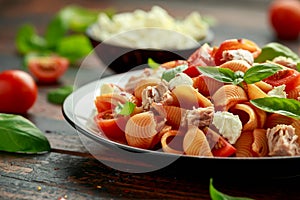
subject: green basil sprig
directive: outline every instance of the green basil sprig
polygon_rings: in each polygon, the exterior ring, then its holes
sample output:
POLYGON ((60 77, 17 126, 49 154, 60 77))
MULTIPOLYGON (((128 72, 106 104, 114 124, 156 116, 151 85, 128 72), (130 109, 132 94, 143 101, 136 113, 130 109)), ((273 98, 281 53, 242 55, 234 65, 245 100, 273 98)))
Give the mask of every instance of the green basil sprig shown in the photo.
POLYGON ((19 115, 9 114, 0 113, 0 150, 2 151, 22 153, 44 153, 50 151, 50 145, 48 140, 42 132, 31 122, 25 118, 19 115))
POLYGON ((238 197, 230 196, 219 191, 213 186, 213 180, 211 177, 209 187, 210 196, 212 200, 253 200, 253 199, 245 197, 238 197))
POLYGON ((257 64, 250 68, 244 73, 240 71, 233 72, 232 70, 226 68, 208 67, 198 67, 199 71, 204 75, 212 78, 218 81, 226 83, 231 83, 237 85, 244 81, 245 83, 250 84, 261 81, 262 80, 274 74, 278 71, 282 69, 279 65, 271 63, 263 63, 261 64, 257 64))
POLYGON ((175 77, 176 74, 182 72, 189 67, 188 66, 187 64, 186 64, 182 64, 184 65, 180 65, 174 68, 171 68, 164 71, 162 75, 162 79, 166 80, 168 82, 175 77))
POLYGON ((148 62, 147 63, 150 68, 155 69, 159 68, 160 64, 156 62, 151 58, 148 58, 148 62))
POLYGON ((267 112, 276 113, 290 117, 297 119, 300 119, 300 102, 294 99, 290 99, 277 97, 263 97, 265 98, 261 98, 250 100, 250 101, 253 105, 267 112))
POLYGON ((73 91, 73 86, 67 85, 56 89, 52 90, 47 93, 47 99, 50 103, 57 104, 63 104, 63 103, 67 96, 71 94, 73 91))
POLYGON ((120 104, 117 106, 116 106, 115 110, 114 110, 116 114, 127 116, 133 113, 134 110, 136 106, 134 103, 127 101, 129 102, 123 103, 125 104, 120 104))

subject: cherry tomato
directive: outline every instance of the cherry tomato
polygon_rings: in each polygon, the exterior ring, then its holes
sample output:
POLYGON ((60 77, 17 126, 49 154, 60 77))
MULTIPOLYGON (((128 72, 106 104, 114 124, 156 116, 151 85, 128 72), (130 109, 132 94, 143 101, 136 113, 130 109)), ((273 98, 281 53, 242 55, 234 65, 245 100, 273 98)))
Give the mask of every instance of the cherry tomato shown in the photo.
POLYGON ((270 4, 269 8, 268 13, 269 22, 276 34, 279 39, 291 39, 289 40, 297 39, 299 35, 300 31, 300 1, 298 0, 275 0, 270 4))
POLYGON ((44 83, 52 83, 57 81, 65 72, 68 68, 69 64, 69 60, 67 58, 56 56, 42 56, 40 57, 33 57, 28 59, 28 68, 29 70, 38 81, 44 83))
POLYGON ((33 106, 37 98, 37 87, 35 82, 31 75, 26 72, 19 70, 7 70, 0 73, 0 112, 9 113, 18 113, 22 114, 27 112, 27 110, 33 106))
POLYGON ((286 86, 285 91, 288 92, 300 85, 300 73, 297 71, 293 69, 285 69, 277 72, 273 75, 263 80, 265 82, 273 86, 277 86, 285 84, 286 86))
POLYGON ((261 50, 259 46, 257 44, 250 40, 246 39, 227 39, 229 40, 225 40, 220 44, 221 45, 213 50, 213 55, 215 63, 217 66, 220 65, 226 61, 227 60, 223 60, 223 52, 227 50, 235 50, 240 49, 247 50, 252 53, 253 57, 255 58, 260 54, 261 50))
POLYGON ((103 132, 107 138, 117 142, 126 143, 125 133, 124 132, 126 123, 129 117, 125 116, 116 117, 112 114, 112 110, 109 110, 102 112, 97 115, 96 115, 94 119, 96 124, 99 129, 99 130, 103 132))

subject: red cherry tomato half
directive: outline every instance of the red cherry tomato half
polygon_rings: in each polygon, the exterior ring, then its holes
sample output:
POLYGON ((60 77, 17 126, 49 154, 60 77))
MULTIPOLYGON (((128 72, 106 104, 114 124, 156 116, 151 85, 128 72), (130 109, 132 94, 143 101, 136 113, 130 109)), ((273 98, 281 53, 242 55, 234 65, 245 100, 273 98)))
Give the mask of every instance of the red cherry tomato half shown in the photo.
POLYGON ((19 70, 7 70, 0 73, 0 112, 7 113, 20 113, 18 114, 26 113, 28 109, 33 106, 37 98, 37 87, 35 82, 33 78, 26 72, 19 70))
POLYGON ((300 31, 300 1, 298 0, 275 0, 269 5, 268 16, 269 22, 271 26, 275 32, 278 38, 282 39, 286 39, 293 40, 298 38, 300 31))
POLYGON ((100 131, 104 133, 107 138, 114 141, 120 142, 125 144, 126 142, 125 134, 124 132, 126 123, 129 117, 127 116, 114 117, 112 113, 112 110, 108 110, 103 112, 102 112, 97 115, 96 115, 94 119, 96 124, 100 131))
POLYGON ((44 56, 42 57, 33 57, 28 60, 28 66, 29 70, 38 81, 44 83, 52 83, 57 81, 65 72, 68 68, 69 64, 69 60, 67 58, 56 56, 44 56))
POLYGON ((265 82, 273 86, 277 86, 285 84, 286 86, 285 91, 288 92, 294 89, 298 86, 300 85, 300 73, 297 71, 293 69, 285 69, 277 72, 273 75, 263 80, 265 82))
POLYGON ((252 53, 253 57, 255 58, 260 54, 261 50, 259 46, 257 44, 250 40, 246 39, 230 39, 223 41, 220 45, 220 46, 214 49, 213 55, 215 62, 216 65, 218 66, 225 62, 225 60, 223 60, 223 52, 227 50, 235 50, 240 49, 247 50, 252 53))

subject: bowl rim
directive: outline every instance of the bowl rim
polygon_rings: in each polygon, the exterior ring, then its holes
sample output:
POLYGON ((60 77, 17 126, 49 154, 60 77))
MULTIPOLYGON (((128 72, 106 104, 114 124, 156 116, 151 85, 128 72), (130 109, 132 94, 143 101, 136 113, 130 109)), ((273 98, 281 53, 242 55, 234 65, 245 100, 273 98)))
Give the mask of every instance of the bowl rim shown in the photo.
MULTIPOLYGON (((107 45, 117 48, 123 48, 127 49, 132 50, 140 49, 150 51, 178 51, 189 51, 197 49, 202 45, 206 43, 211 44, 213 41, 215 37, 215 35, 212 29, 208 27, 207 31, 207 35, 202 39, 196 42, 198 43, 198 44, 192 47, 180 49, 173 48, 175 49, 161 48, 136 48, 123 45, 118 45, 105 42, 104 43, 107 45)), ((92 27, 97 25, 97 23, 92 23, 94 24, 89 25, 86 30, 85 33, 86 36, 95 43, 99 44, 102 43, 103 43, 103 41, 96 38, 94 36, 91 32, 92 28, 92 27)), ((154 26, 153 28, 155 28, 154 26)))

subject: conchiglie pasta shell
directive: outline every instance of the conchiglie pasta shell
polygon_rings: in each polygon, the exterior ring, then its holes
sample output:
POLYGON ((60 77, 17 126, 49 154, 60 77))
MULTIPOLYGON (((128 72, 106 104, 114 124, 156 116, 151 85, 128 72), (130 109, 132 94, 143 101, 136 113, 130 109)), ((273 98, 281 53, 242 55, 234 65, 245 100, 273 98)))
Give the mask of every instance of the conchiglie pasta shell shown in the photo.
POLYGON ((249 102, 245 102, 245 104, 249 105, 255 112, 257 117, 257 128, 263 128, 266 122, 267 118, 267 113, 264 111, 256 107, 249 102))
POLYGON ((268 97, 268 95, 261 89, 256 85, 254 84, 247 84, 247 92, 249 99, 250 100, 260 98, 268 97))
POLYGON ((152 112, 142 112, 144 113, 139 113, 130 117, 125 127, 125 135, 128 145, 145 149, 150 149, 156 144, 159 131, 157 125, 154 115, 152 112))
POLYGON ((166 124, 167 124, 173 127, 173 129, 177 129, 179 128, 181 124, 181 120, 184 115, 185 115, 186 109, 180 108, 181 107, 171 106, 163 106, 164 109, 166 113, 166 124))
POLYGON ((168 130, 161 138, 161 145, 164 152, 172 153, 177 154, 183 154, 183 147, 182 149, 183 141, 183 137, 180 133, 179 135, 177 130, 168 130))
POLYGON ((300 96, 300 86, 297 87, 291 90, 287 93, 287 97, 293 99, 299 100, 300 96))
POLYGON ((141 101, 142 99, 142 91, 148 86, 154 86, 158 85, 158 84, 160 81, 160 79, 156 78, 146 78, 148 79, 143 79, 140 81, 139 81, 137 85, 134 89, 134 94, 137 99, 141 101))
POLYGON ((231 112, 238 115, 241 121, 242 121, 243 127, 242 131, 247 131, 254 130, 258 125, 257 117, 255 111, 249 105, 245 104, 237 104, 231 108, 230 111, 231 112))
POLYGON ((225 84, 214 79, 203 75, 199 75, 199 76, 193 78, 193 87, 199 90, 197 91, 205 96, 210 96, 218 89, 225 84))
POLYGON ((259 157, 263 157, 267 156, 269 151, 268 148, 268 143, 266 135, 266 130, 264 129, 254 129, 253 132, 253 138, 254 140, 252 145, 252 149, 259 157))
POLYGON ((274 88, 273 87, 273 86, 263 81, 258 81, 260 82, 253 83, 263 91, 266 93, 267 93, 274 88))
POLYGON ((185 153, 185 154, 189 155, 198 156, 204 156, 213 157, 213 155, 211 151, 211 149, 204 133, 204 132, 197 127, 195 126, 190 126, 184 137, 183 144, 183 149, 185 153))
POLYGON ((236 157, 251 157, 255 156, 254 152, 252 150, 253 139, 253 135, 252 131, 245 131, 247 132, 242 132, 240 136, 234 145, 236 149, 236 157))
POLYGON ((238 103, 244 102, 248 100, 247 95, 244 90, 240 87, 235 85, 225 85, 216 91, 212 97, 216 110, 228 111, 231 107, 238 103))
POLYGON ((238 71, 246 72, 251 66, 249 63, 244 60, 230 60, 232 61, 228 61, 224 63, 219 66, 221 68, 226 68, 231 70, 235 72, 238 71))
POLYGON ((175 101, 175 105, 186 109, 193 109, 193 107, 207 107, 212 106, 212 104, 210 100, 198 92, 193 86, 187 85, 177 85, 172 91, 172 96, 174 97, 175 101))

